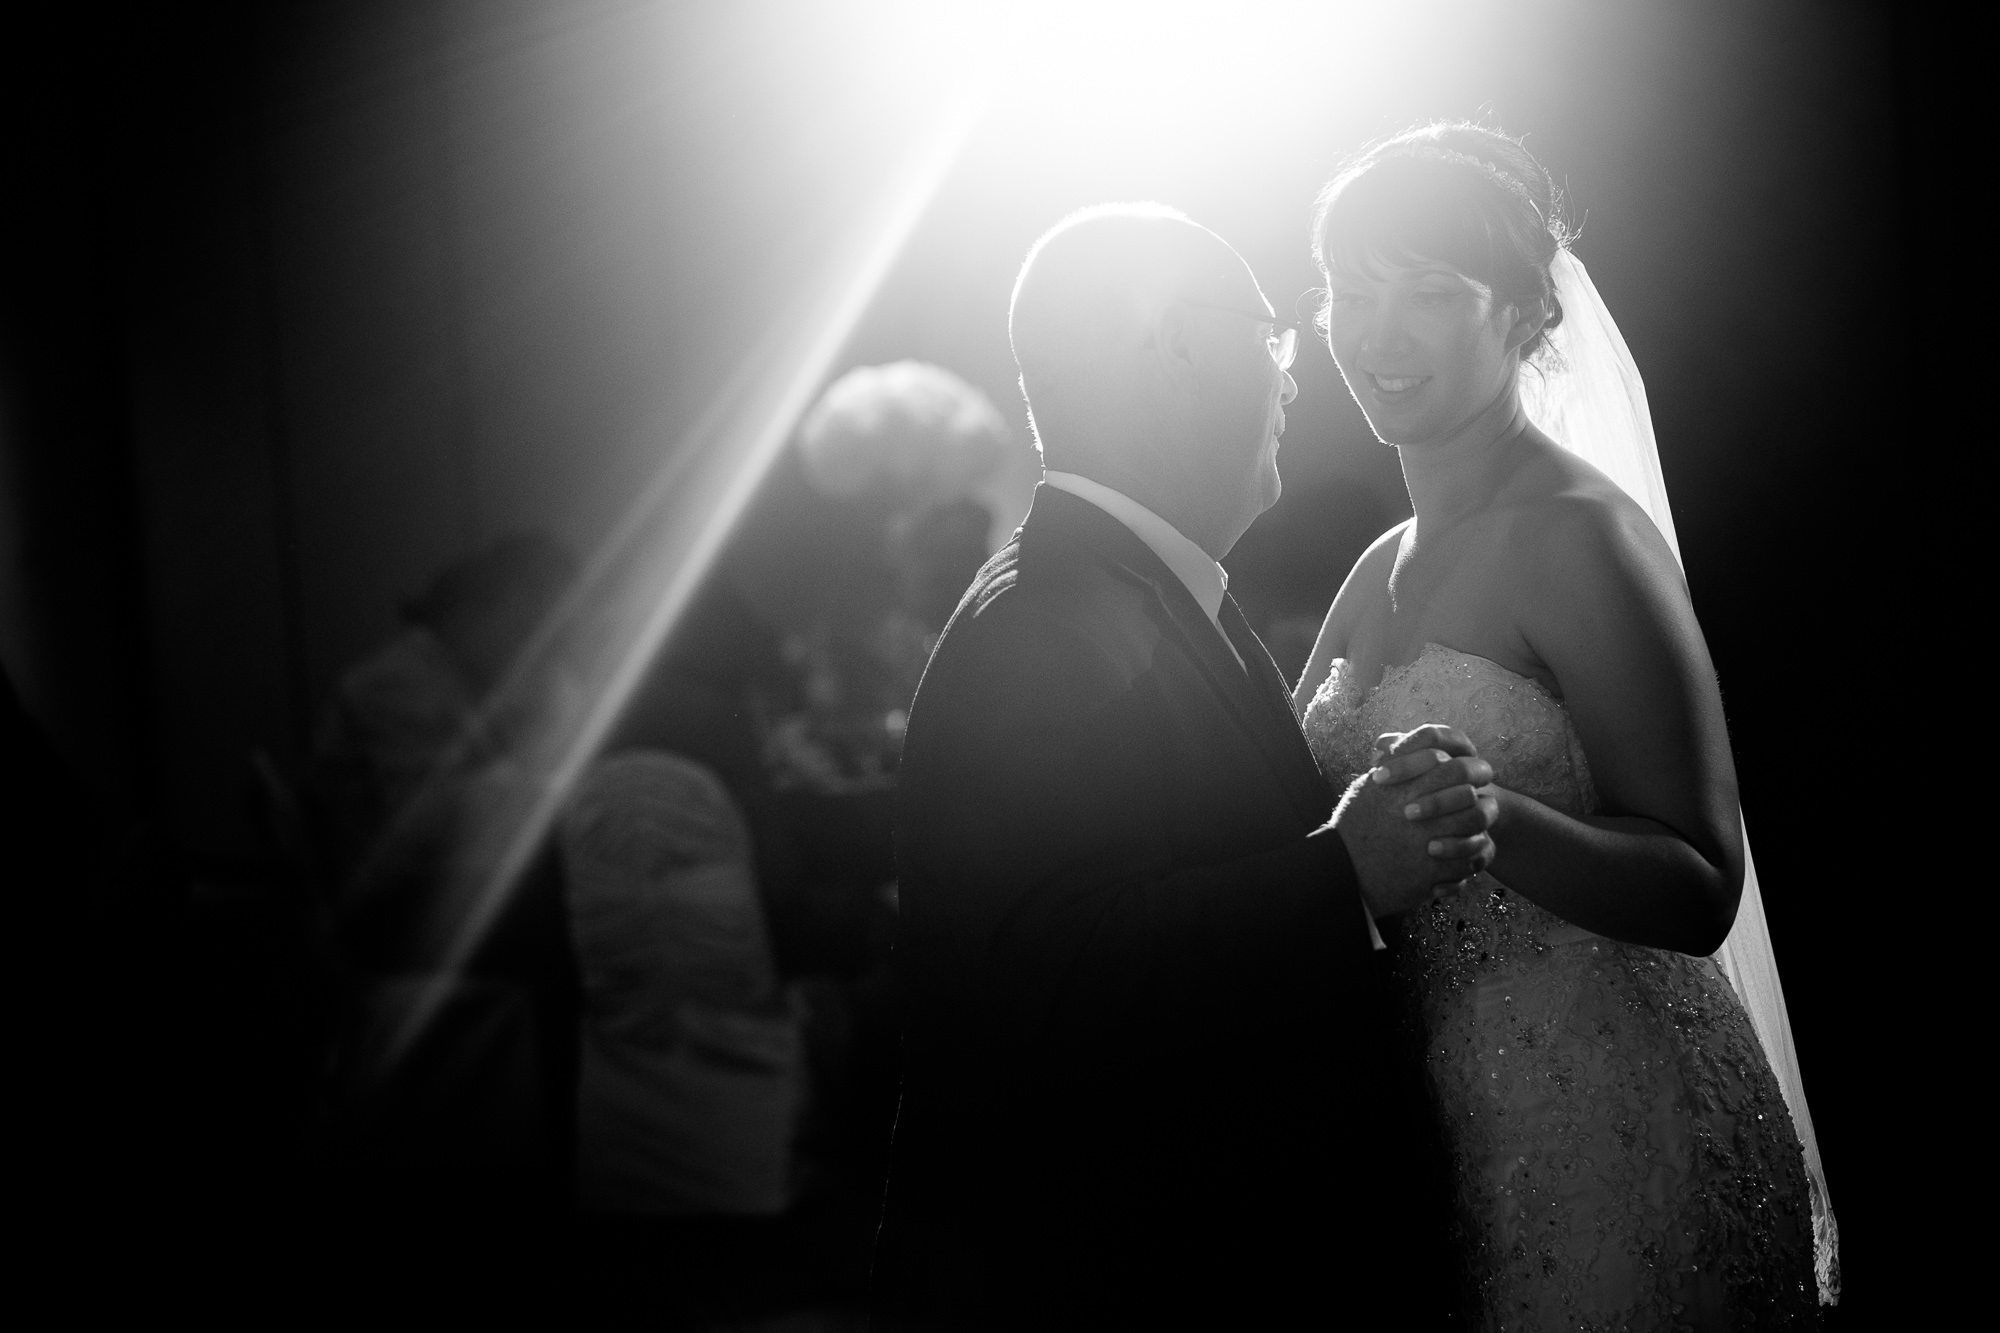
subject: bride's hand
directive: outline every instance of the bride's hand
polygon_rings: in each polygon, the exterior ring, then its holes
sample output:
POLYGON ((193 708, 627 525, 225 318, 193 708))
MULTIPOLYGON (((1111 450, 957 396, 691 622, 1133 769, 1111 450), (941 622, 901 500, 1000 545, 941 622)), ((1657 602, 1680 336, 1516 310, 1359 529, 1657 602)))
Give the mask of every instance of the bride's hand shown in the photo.
MULTIPOLYGON (((1385 733, 1376 739, 1377 767, 1370 775, 1376 782, 1386 784, 1392 781, 1392 769, 1385 766, 1389 759, 1428 750, 1468 759, 1477 758, 1476 746, 1457 729, 1432 723, 1407 733, 1385 733)), ((1478 786, 1448 786, 1414 798, 1405 807, 1404 816, 1411 821, 1425 821, 1466 810, 1477 804, 1486 810, 1488 828, 1497 814, 1497 800, 1493 795, 1490 781, 1478 786)))
MULTIPOLYGON (((1492 827, 1498 816, 1498 802, 1490 782, 1479 786, 1453 785, 1414 798, 1404 805, 1404 818, 1413 822, 1440 820, 1469 811, 1483 831, 1492 827)), ((1430 724, 1405 733, 1383 733, 1376 738, 1377 763, 1384 766, 1389 759, 1430 751, 1468 759, 1477 758, 1476 746, 1458 729, 1439 724, 1430 724)), ((1475 871, 1464 878, 1435 886, 1431 895, 1434 902, 1470 890, 1477 882, 1477 871, 1492 859, 1491 838, 1484 839, 1485 856, 1474 858, 1475 871)), ((1435 845, 1432 854, 1440 860, 1473 853, 1478 840, 1447 838, 1435 845)), ((1392 769, 1386 766, 1377 768, 1377 782, 1387 782, 1392 769)))
POLYGON ((1493 844, 1486 832, 1497 812, 1497 802, 1480 792, 1492 779, 1491 765, 1476 756, 1468 739, 1452 728, 1431 725, 1404 736, 1385 738, 1387 754, 1378 767, 1354 781, 1333 818, 1349 851, 1371 912, 1378 917, 1405 911, 1477 874, 1493 857, 1493 844))
MULTIPOLYGON (((1405 733, 1384 733, 1376 738, 1377 762, 1375 781, 1384 782, 1392 771, 1386 764, 1389 759, 1429 750, 1465 758, 1476 757, 1476 748, 1462 732, 1447 726, 1433 724, 1405 733)), ((1489 783, 1480 786, 1452 785, 1416 797, 1404 805, 1403 816, 1412 823, 1433 820, 1476 809, 1485 829, 1490 829, 1498 814, 1498 801, 1489 783)), ((1477 871, 1492 859, 1490 835, 1484 839, 1486 856, 1474 860, 1475 872, 1462 879, 1434 886, 1430 896, 1434 902, 1469 891, 1477 883, 1477 871)), ((1444 839, 1432 854, 1442 859, 1469 849, 1472 840, 1444 839)))
POLYGON ((1456 728, 1441 724, 1428 724, 1408 732, 1386 732, 1377 736, 1375 743, 1377 760, 1413 753, 1421 749, 1442 749, 1452 756, 1469 758, 1477 755, 1477 748, 1464 733, 1456 728))

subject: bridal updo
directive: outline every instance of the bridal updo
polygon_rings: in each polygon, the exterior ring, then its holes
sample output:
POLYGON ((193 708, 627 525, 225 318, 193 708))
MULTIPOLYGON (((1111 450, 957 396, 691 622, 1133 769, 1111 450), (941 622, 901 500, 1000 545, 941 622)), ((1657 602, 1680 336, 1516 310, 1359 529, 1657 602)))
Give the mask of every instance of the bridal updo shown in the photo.
MULTIPOLYGON (((1524 308, 1540 300, 1550 313, 1541 330, 1522 349, 1523 363, 1535 357, 1564 316, 1550 273, 1551 262, 1572 236, 1561 216, 1561 198, 1549 173, 1521 143, 1496 131, 1467 122, 1437 122, 1408 130, 1360 150, 1322 189, 1315 204, 1312 252, 1327 280, 1336 269, 1365 273, 1426 262, 1447 264, 1490 288, 1500 300, 1524 308)), ((1324 334, 1328 312, 1323 304, 1317 319, 1324 334)))

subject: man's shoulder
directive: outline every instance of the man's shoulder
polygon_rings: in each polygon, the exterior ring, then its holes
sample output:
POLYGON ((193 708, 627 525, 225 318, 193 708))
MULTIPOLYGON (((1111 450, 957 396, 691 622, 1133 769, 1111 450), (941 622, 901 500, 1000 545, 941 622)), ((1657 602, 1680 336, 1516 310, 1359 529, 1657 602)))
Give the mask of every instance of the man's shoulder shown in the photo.
POLYGON ((948 626, 939 647, 940 656, 978 655, 1025 663, 1044 658, 1094 658, 1108 666, 1133 657, 1135 649, 1149 653, 1159 633, 1153 614, 1158 595, 1148 582, 1088 542, 1062 529, 1030 527, 1023 529, 981 569, 948 626))
POLYGON ((982 567, 937 644, 912 706, 906 763, 933 752, 937 742, 959 747, 991 743, 1017 748, 1026 743, 1026 730, 1074 732, 1133 694, 1143 677, 1157 668, 1162 627, 1151 611, 1158 598, 1152 587, 1087 541, 1074 541, 1066 531, 1029 525, 982 567))

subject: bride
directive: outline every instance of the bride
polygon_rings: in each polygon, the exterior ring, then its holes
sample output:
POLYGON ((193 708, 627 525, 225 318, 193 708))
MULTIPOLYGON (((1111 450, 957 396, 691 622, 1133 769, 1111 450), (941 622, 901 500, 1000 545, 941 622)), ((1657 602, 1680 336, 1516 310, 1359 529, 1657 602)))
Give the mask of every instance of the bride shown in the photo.
POLYGON ((1752 877, 1748 886, 1736 781, 1716 677, 1682 577, 1637 372, 1567 242, 1548 173, 1516 142, 1472 124, 1434 124, 1378 143, 1326 186, 1315 216, 1315 251, 1329 288, 1321 321, 1337 365, 1379 438, 1398 449, 1415 516, 1378 539, 1352 570, 1328 614, 1295 696, 1314 750, 1337 787, 1377 763, 1377 738, 1435 720, 1464 730, 1495 769, 1497 861, 1464 892, 1407 918, 1393 940, 1455 1180, 1455 1217, 1475 1328, 1812 1328, 1819 1294, 1834 1295, 1833 1236, 1752 877))

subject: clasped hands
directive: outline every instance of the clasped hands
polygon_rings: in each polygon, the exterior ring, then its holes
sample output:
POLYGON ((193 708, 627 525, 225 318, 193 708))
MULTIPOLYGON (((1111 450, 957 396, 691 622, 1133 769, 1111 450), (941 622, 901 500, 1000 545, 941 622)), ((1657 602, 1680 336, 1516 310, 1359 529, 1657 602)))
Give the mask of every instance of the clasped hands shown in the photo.
POLYGON ((1353 781, 1336 808, 1332 821, 1349 853, 1367 909, 1377 918, 1394 915, 1462 888, 1492 862, 1496 850, 1489 832, 1499 814, 1498 801, 1489 789, 1494 772, 1463 733, 1452 727, 1429 725, 1407 733, 1388 733, 1377 739, 1378 766, 1353 781))

